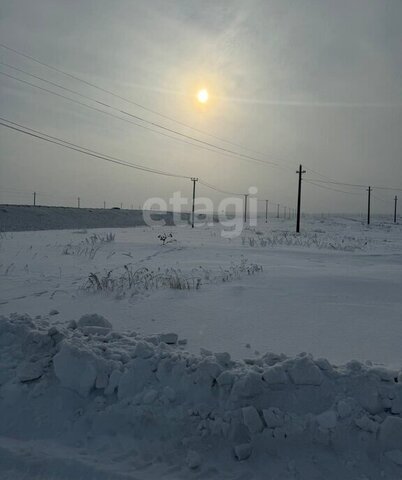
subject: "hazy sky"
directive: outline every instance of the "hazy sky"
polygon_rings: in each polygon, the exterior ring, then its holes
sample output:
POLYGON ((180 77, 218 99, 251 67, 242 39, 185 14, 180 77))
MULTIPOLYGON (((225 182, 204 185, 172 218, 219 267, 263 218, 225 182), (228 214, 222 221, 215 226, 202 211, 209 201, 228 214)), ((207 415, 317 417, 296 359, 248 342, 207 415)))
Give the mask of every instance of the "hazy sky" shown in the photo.
MULTIPOLYGON (((253 150, 245 150, 190 129, 87 86, 1 48, 0 61, 19 68, 118 108, 207 142, 278 164, 281 169, 198 148, 94 111, 0 75, 1 117, 124 160, 179 174, 198 177, 225 190, 245 193, 250 185, 258 187, 260 198, 290 206, 295 204, 297 182, 296 169, 301 162, 308 172, 307 178, 320 178, 309 169, 344 182, 402 187, 402 0, 241 0, 236 1, 192 0, 2 0, 0 8, 0 42, 181 122, 253 150), (211 95, 210 102, 202 109, 194 100, 197 88, 206 87, 211 95)), ((191 195, 191 180, 162 177, 107 163, 0 127, 0 202, 31 202, 31 191, 37 190, 40 203, 73 205, 78 194, 83 206, 120 205, 138 205, 151 196, 169 197, 175 189, 191 195)), ((364 189, 360 195, 349 195, 304 183, 303 204, 307 211, 365 211, 366 201, 364 189)), ((129 117, 0 65, 0 71, 110 112, 125 119, 129 117)), ((394 192, 374 190, 373 211, 391 211, 394 192)), ((224 196, 199 185, 198 195, 209 196, 217 203, 224 196)), ((357 190, 331 185, 345 191, 357 190)))

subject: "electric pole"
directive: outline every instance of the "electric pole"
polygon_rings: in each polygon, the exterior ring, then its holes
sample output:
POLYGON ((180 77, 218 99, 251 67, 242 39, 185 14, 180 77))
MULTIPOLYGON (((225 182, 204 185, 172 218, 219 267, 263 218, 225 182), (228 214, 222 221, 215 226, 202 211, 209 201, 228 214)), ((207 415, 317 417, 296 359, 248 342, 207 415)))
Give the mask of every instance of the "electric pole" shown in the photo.
POLYGON ((120 208, 123 209, 123 204, 121 201, 120 206, 120 208))
POLYGON ((398 198, 396 194, 395 196, 394 201, 394 223, 396 223, 397 213, 397 202, 398 198))
POLYGON ((103 208, 106 209, 106 203, 104 200, 103 204, 103 208))
POLYGON ((367 190, 368 194, 368 207, 367 220, 367 224, 370 225, 370 217, 371 199, 371 194, 372 188, 370 185, 367 190))
POLYGON ((285 205, 284 207, 284 219, 286 219, 287 212, 287 208, 285 205))
POLYGON ((277 218, 279 218, 279 212, 280 204, 277 204, 277 218))
POLYGON ((36 192, 34 192, 33 195, 33 205, 36 206, 36 192))
POLYGON ((192 228, 194 228, 194 223, 195 205, 195 197, 196 183, 198 180, 198 178, 192 177, 191 180, 193 183, 193 190, 192 207, 192 228))
POLYGON ((78 197, 77 200, 77 205, 79 209, 80 207, 80 197, 78 197))
POLYGON ((265 199, 266 204, 265 219, 265 223, 269 222, 268 221, 268 202, 270 201, 266 200, 265 199))
POLYGON ((246 225, 247 221, 247 204, 248 194, 244 194, 244 222, 246 225))
POLYGON ((302 170, 302 166, 300 163, 299 169, 296 173, 299 175, 298 184, 298 194, 297 213, 297 217, 296 232, 299 233, 300 231, 300 224, 301 204, 301 190, 302 178, 302 174, 306 173, 306 171, 302 170))

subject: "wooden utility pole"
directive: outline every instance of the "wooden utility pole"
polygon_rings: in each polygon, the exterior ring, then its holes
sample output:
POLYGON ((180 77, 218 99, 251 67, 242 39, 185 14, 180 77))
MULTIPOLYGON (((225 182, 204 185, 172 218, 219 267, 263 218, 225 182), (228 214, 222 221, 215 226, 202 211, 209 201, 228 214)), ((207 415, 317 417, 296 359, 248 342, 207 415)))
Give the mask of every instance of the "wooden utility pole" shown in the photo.
POLYGON ((277 218, 279 218, 279 212, 280 204, 277 204, 277 218))
POLYGON ((394 223, 396 223, 397 215, 397 202, 398 198, 396 194, 395 196, 394 201, 394 223))
POLYGON ((34 192, 33 195, 33 205, 36 206, 36 192, 34 192))
POLYGON ((192 177, 191 180, 193 183, 193 189, 192 206, 192 228, 194 228, 194 224, 195 206, 195 197, 196 187, 196 183, 198 180, 198 178, 192 177))
POLYGON ((288 207, 284 206, 284 219, 286 219, 287 213, 287 208, 288 207))
POLYGON ((121 201, 120 206, 120 208, 123 209, 123 204, 121 201))
POLYGON ((371 201, 371 194, 372 188, 370 185, 367 190, 368 194, 368 203, 367 220, 367 224, 370 225, 371 201))
POLYGON ((79 209, 80 207, 80 197, 78 197, 77 200, 77 205, 79 209))
POLYGON ((268 202, 270 201, 266 200, 265 199, 266 204, 265 219, 266 224, 268 221, 268 202))
POLYGON ((103 208, 106 209, 106 203, 104 200, 103 204, 103 208))
POLYGON ((306 173, 306 171, 302 169, 302 165, 300 163, 299 169, 296 173, 299 175, 298 182, 298 192, 297 213, 297 217, 296 232, 299 233, 300 231, 300 225, 301 205, 301 192, 302 178, 302 174, 306 173))
POLYGON ((247 221, 247 206, 248 194, 244 194, 244 222, 246 225, 247 221))

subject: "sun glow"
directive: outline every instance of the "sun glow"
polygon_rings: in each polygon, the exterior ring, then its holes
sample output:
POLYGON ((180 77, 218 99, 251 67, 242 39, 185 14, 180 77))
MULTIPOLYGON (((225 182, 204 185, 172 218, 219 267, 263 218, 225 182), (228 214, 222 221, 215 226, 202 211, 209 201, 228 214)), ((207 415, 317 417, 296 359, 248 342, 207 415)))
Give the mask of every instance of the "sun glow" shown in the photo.
POLYGON ((205 89, 203 89, 199 91, 198 90, 197 97, 198 102, 205 104, 208 101, 209 97, 208 91, 205 89))

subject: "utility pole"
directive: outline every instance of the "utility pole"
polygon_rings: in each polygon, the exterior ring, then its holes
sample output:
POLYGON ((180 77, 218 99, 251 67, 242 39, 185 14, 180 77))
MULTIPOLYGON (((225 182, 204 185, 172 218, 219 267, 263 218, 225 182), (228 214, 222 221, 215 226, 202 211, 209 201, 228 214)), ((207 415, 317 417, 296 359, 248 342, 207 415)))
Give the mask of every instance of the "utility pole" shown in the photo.
POLYGON ((33 205, 36 206, 36 192, 34 192, 33 195, 33 205))
POLYGON ((77 201, 78 208, 80 208, 80 196, 79 198, 78 196, 77 201))
POLYGON ((121 201, 120 206, 120 208, 123 209, 123 204, 121 201))
POLYGON ((192 177, 191 180, 193 183, 193 190, 192 207, 192 228, 194 228, 194 224, 195 206, 195 197, 196 187, 196 183, 198 180, 198 178, 194 177, 192 177))
POLYGON ((265 199, 266 204, 265 219, 265 223, 269 222, 268 221, 268 202, 270 201, 266 200, 265 199))
POLYGON ((298 194, 297 213, 297 217, 296 232, 299 233, 300 231, 300 224, 301 204, 301 190, 302 178, 302 174, 306 173, 306 171, 302 170, 302 166, 300 163, 299 169, 296 173, 299 175, 298 184, 298 194))
POLYGON ((244 222, 246 225, 247 221, 247 204, 248 194, 244 194, 244 222))
POLYGON ((368 194, 368 207, 367 220, 367 224, 370 225, 370 217, 371 199, 371 194, 372 188, 370 185, 367 190, 368 194))
POLYGON ((280 204, 277 204, 277 218, 279 218, 279 212, 280 204))
POLYGON ((394 201, 394 223, 396 223, 397 213, 397 202, 398 198, 396 194, 395 196, 394 201))
POLYGON ((284 206, 284 219, 286 219, 287 213, 287 208, 288 207, 284 206))
POLYGON ((106 209, 106 203, 104 200, 103 204, 103 208, 106 209))

